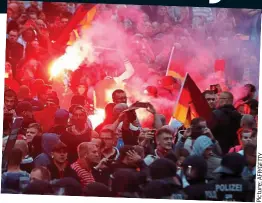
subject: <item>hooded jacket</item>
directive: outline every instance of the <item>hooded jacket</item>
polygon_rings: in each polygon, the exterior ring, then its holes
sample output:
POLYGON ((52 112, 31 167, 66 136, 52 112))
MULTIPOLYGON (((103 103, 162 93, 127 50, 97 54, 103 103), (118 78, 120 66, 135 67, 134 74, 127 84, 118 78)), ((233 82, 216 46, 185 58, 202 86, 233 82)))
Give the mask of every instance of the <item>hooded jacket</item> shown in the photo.
POLYGON ((241 118, 242 118, 241 114, 236 110, 234 106, 230 105, 226 105, 222 107, 221 107, 214 111, 213 112, 216 125, 215 126, 212 130, 212 132, 215 138, 219 143, 224 154, 228 153, 229 149, 234 146, 239 144, 238 139, 237 132, 240 127, 241 118))
POLYGON ((43 166, 47 167, 50 163, 51 165, 51 156, 52 148, 60 141, 57 135, 58 134, 48 133, 44 133, 42 137, 42 147, 43 153, 42 153, 36 157, 34 161, 35 167, 43 166))
MULTIPOLYGON (((195 140, 191 154, 192 155, 203 156, 204 153, 207 148, 214 146, 214 145, 210 138, 204 135, 202 135, 195 140)), ((220 165, 221 159, 213 154, 207 159, 208 168, 207 177, 208 180, 212 180, 217 178, 217 174, 213 173, 216 168, 220 165)))
POLYGON ((208 148, 213 146, 213 143, 210 138, 204 135, 203 135, 199 137, 195 140, 195 141, 193 145, 193 148, 191 152, 191 155, 203 156, 204 151, 208 148))

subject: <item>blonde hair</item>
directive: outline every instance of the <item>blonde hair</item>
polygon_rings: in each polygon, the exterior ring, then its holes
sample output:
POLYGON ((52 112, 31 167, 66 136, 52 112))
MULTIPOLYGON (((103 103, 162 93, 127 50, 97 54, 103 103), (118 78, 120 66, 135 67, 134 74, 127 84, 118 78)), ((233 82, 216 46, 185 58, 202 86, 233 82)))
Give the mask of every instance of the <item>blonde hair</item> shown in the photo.
POLYGON ((30 128, 34 128, 38 130, 38 133, 42 133, 43 131, 43 130, 42 126, 38 123, 32 123, 28 126, 28 130, 30 128))
POLYGON ((84 158, 88 152, 88 150, 89 150, 91 146, 95 146, 96 148, 96 144, 92 142, 84 142, 80 144, 79 144, 77 148, 78 157, 80 158, 84 158))

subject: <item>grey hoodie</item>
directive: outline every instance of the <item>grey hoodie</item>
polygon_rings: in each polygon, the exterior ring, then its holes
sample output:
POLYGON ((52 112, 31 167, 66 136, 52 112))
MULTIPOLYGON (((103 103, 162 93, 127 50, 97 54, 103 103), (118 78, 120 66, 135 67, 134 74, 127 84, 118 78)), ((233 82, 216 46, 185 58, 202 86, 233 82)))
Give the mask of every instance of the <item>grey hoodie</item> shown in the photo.
POLYGON ((34 163, 35 167, 44 166, 46 167, 47 166, 51 163, 51 156, 52 148, 60 141, 58 135, 53 133, 44 133, 42 137, 42 145, 43 153, 42 153, 35 158, 34 163))
MULTIPOLYGON (((191 155, 194 155, 203 156, 203 154, 208 147, 210 147, 214 146, 214 144, 209 137, 203 135, 203 136, 198 137, 195 141, 193 145, 193 148, 191 152, 191 155)), ((217 174, 213 173, 216 168, 220 166, 221 160, 222 159, 218 157, 213 154, 208 158, 207 162, 208 166, 207 178, 208 180, 212 180, 217 178, 217 174)))

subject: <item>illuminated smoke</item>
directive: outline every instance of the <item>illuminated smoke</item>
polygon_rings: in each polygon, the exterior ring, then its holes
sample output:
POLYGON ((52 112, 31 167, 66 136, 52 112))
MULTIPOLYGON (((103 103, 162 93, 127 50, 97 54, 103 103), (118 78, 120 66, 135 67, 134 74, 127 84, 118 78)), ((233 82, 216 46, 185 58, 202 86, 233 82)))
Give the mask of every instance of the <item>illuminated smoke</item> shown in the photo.
MULTIPOLYGON (((105 5, 99 5, 98 10, 100 17, 96 18, 91 27, 86 30, 82 30, 80 37, 71 47, 68 47, 66 54, 60 58, 54 63, 51 75, 54 76, 58 75, 63 69, 76 70, 79 66, 83 62, 88 64, 94 62, 114 67, 117 71, 107 72, 107 75, 113 77, 121 75, 124 71, 124 61, 121 55, 130 60, 135 70, 135 74, 121 85, 126 84, 125 89, 128 93, 129 103, 136 101, 150 101, 160 113, 165 108, 169 109, 169 114, 171 115, 176 101, 171 101, 164 98, 154 99, 146 97, 143 93, 144 88, 148 85, 158 86, 158 80, 165 74, 170 53, 171 48, 175 44, 179 54, 181 52, 189 56, 185 68, 189 73, 202 91, 208 89, 211 84, 222 84, 227 82, 213 70, 216 59, 226 59, 226 77, 229 81, 234 80, 239 80, 233 85, 231 90, 236 98, 242 97, 241 86, 246 82, 241 80, 241 72, 244 67, 250 67, 252 72, 258 72, 259 68, 259 63, 249 66, 249 61, 248 56, 257 56, 258 61, 258 55, 254 48, 243 50, 243 41, 229 38, 222 35, 221 29, 227 31, 231 29, 227 22, 221 21, 213 26, 204 28, 200 26, 194 26, 193 30, 182 28, 175 26, 163 34, 158 34, 153 40, 147 37, 152 30, 163 29, 170 27, 168 23, 163 23, 149 22, 148 16, 141 10, 138 7, 130 5, 121 7, 121 9, 107 9, 105 5), (208 32, 207 40, 203 40, 203 29, 208 32), (102 57, 98 56, 101 52, 105 55, 102 57), (202 77, 201 81, 198 79, 200 74, 202 77), (146 37, 140 35, 141 31, 146 37), (117 12, 118 17, 114 17, 117 12), (155 73, 151 74, 155 68, 155 73)), ((250 80, 258 84, 258 74, 252 74, 250 80)), ((111 95, 113 88, 107 92, 106 98, 111 101, 111 95)), ((148 117, 145 112, 143 118, 148 117)), ((222 18, 228 20, 229 18, 222 18)))

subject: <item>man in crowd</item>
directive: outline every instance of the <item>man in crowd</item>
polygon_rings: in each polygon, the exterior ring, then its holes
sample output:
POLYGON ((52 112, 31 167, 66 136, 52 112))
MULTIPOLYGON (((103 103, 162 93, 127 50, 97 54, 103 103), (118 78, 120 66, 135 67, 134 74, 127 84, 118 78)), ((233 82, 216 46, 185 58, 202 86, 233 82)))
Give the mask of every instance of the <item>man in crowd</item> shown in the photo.
POLYGON ((155 161, 156 159, 165 157, 173 148, 173 132, 170 130, 166 128, 162 128, 156 132, 155 138, 156 140, 156 149, 152 155, 148 155, 144 160, 147 165, 149 165, 155 161))
POLYGON ((103 145, 101 150, 101 154, 103 158, 106 158, 110 160, 117 160, 119 156, 119 150, 115 147, 116 143, 116 139, 115 134, 112 130, 108 129, 105 127, 100 133, 100 138, 102 141, 103 145))
POLYGON ((224 154, 228 152, 231 147, 233 147, 238 144, 238 139, 237 132, 240 127, 241 115, 235 108, 233 105, 233 98, 234 100, 232 93, 228 92, 223 92, 219 94, 218 101, 218 106, 217 110, 213 111, 215 121, 216 125, 215 126, 212 130, 214 136, 219 143, 224 154))
POLYGON ((8 38, 6 42, 6 61, 7 59, 10 63, 12 67, 12 72, 15 77, 16 71, 16 67, 19 62, 22 58, 23 56, 24 50, 24 46, 17 42, 19 34, 19 31, 14 29, 11 29, 8 34, 8 38))
POLYGON ((207 101, 209 105, 209 107, 213 110, 215 110, 216 106, 216 95, 213 91, 209 90, 207 90, 203 92, 203 95, 207 101))
POLYGON ((31 171, 30 176, 30 181, 33 182, 37 180, 40 181, 44 181, 49 182, 51 180, 51 176, 50 172, 46 167, 40 166, 41 167, 36 167, 31 171))
POLYGON ((213 153, 215 146, 215 141, 213 141, 208 137, 205 135, 198 137, 194 142, 192 152, 191 150, 191 155, 193 155, 202 156, 206 161, 208 166, 207 177, 206 175, 207 180, 212 180, 216 178, 216 175, 212 172, 220 165, 221 159, 214 153, 213 153))
POLYGON ((23 124, 21 128, 21 134, 25 135, 26 134, 26 130, 31 123, 35 123, 35 121, 33 113, 32 104, 30 102, 24 101, 19 103, 18 103, 16 107, 16 112, 17 116, 22 117, 23 117, 23 124))
POLYGON ((15 116, 16 115, 15 110, 15 108, 17 104, 17 96, 15 92, 13 90, 9 89, 5 91, 4 98, 4 113, 8 113, 11 114, 15 116))
POLYGON ((256 87, 252 84, 246 84, 244 87, 245 93, 245 97, 241 100, 244 102, 246 102, 250 100, 254 99, 256 92, 256 87))
POLYGON ((239 201, 244 202, 249 201, 253 201, 254 188, 249 182, 244 180, 240 178, 245 165, 245 161, 244 157, 236 153, 227 154, 222 160, 221 166, 217 168, 215 172, 219 173, 221 174, 220 178, 213 183, 206 184, 193 189, 195 190, 189 195, 188 199, 195 200, 210 200, 217 201, 215 200, 232 201, 239 201))
POLYGON ((187 157, 182 164, 181 169, 181 171, 179 171, 179 174, 182 180, 182 185, 184 189, 185 187, 185 192, 190 198, 191 194, 190 196, 191 193, 195 193, 195 188, 202 187, 200 186, 205 185, 206 181, 206 177, 208 169, 208 166, 206 161, 204 157, 202 156, 194 155, 190 155, 192 156, 187 157))
POLYGON ((67 154, 68 156, 67 147, 64 143, 60 142, 53 147, 51 155, 52 159, 51 164, 46 167, 49 169, 51 176, 51 180, 62 179, 60 178, 70 177, 75 179, 78 180, 75 171, 71 168, 70 164, 67 160, 67 154))
POLYGON ((120 154, 118 159, 115 163, 110 166, 110 173, 112 174, 120 169, 130 169, 134 171, 146 171, 147 167, 143 159, 144 157, 143 158, 142 154, 139 154, 137 146, 133 146, 125 145, 120 150, 120 154))
POLYGON ((200 117, 201 118, 196 118, 192 119, 190 127, 182 134, 178 134, 178 141, 176 144, 176 150, 180 149, 181 148, 185 148, 189 153, 192 151, 193 145, 195 141, 198 137, 202 135, 206 135, 210 137, 214 142, 216 141, 211 131, 207 127, 207 125, 206 120, 200 117))
POLYGON ((112 95, 113 102, 116 104, 123 103, 127 104, 125 103, 127 103, 127 97, 125 91, 120 89, 118 89, 114 91, 112 95))
POLYGON ((51 162, 51 153, 54 146, 60 141, 58 136, 57 134, 49 133, 44 133, 42 137, 42 153, 39 155, 34 159, 34 163, 36 167, 41 166, 47 167, 51 162))
POLYGON ((54 124, 49 131, 50 133, 54 133, 59 135, 60 136, 65 133, 67 126, 68 128, 69 112, 67 110, 63 109, 58 109, 55 113, 54 120, 54 124))
MULTIPOLYGON (((256 161, 257 155, 257 148, 256 144, 249 143, 247 144, 246 144, 243 151, 245 159, 246 159, 246 163, 247 163, 245 167, 242 172, 242 178, 254 184, 255 183, 256 171, 256 167, 257 159, 256 161)), ((240 151, 239 153, 241 153, 240 151)))
POLYGON ((71 121, 71 126, 67 128, 65 132, 62 134, 60 138, 62 142, 68 146, 68 150, 69 156, 68 155, 69 160, 71 163, 76 161, 77 157, 77 148, 80 143, 85 142, 90 142, 92 137, 97 137, 97 133, 91 129, 87 122, 88 116, 86 111, 84 107, 78 105, 78 106, 74 107, 72 114, 71 121))
POLYGON ((95 182, 95 180, 92 173, 93 163, 98 163, 99 161, 99 152, 95 144, 88 142, 83 142, 77 147, 78 159, 76 162, 71 165, 71 167, 76 173, 83 187, 87 186, 90 183, 95 182))
POLYGON ((23 157, 23 153, 20 149, 16 148, 13 148, 10 155, 8 162, 7 171, 2 174, 2 178, 1 185, 2 189, 1 190, 7 189, 16 191, 18 193, 23 190, 23 186, 20 181, 23 178, 27 180, 28 179, 29 181, 29 174, 26 172, 21 170, 20 165, 22 161, 23 157))
POLYGON ((28 127, 26 133, 26 140, 28 144, 32 143, 33 140, 35 136, 37 136, 41 137, 43 132, 42 133, 42 129, 41 126, 37 123, 31 123, 28 127))

